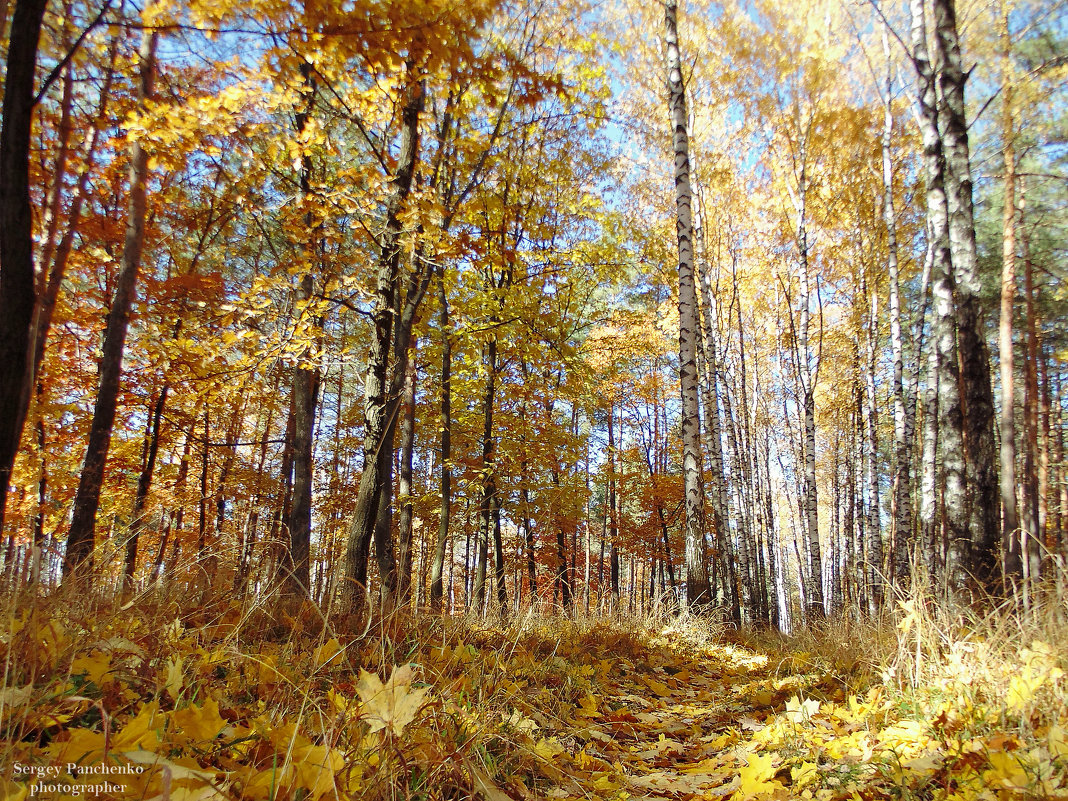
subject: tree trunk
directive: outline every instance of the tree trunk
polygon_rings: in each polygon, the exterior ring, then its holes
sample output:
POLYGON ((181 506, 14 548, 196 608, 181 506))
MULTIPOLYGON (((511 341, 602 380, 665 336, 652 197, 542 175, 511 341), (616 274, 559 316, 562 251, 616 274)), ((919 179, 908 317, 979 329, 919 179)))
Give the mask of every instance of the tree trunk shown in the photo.
MULTIPOLYGON (((86 455, 75 500, 64 565, 64 577, 72 575, 76 568, 91 571, 96 517, 116 412, 125 342, 143 252, 146 214, 146 183, 148 175, 148 155, 137 140, 130 145, 128 217, 120 269, 115 294, 108 317, 100 363, 98 388, 86 455)), ((153 96, 157 33, 142 33, 138 100, 142 106, 153 96)))
MULTIPOLYGON (((1021 242, 1024 265, 1024 292, 1026 324, 1025 394, 1024 401, 1024 422, 1025 426, 1023 486, 1024 508, 1024 545, 1021 556, 1023 563, 1025 578, 1033 581, 1037 579, 1041 570, 1043 533, 1040 524, 1041 496, 1038 477, 1039 446, 1038 441, 1040 396, 1038 380, 1038 368, 1040 356, 1040 346, 1035 309, 1033 266, 1029 250, 1029 239, 1025 226, 1021 224, 1021 242)), ((1019 201, 1022 224, 1025 220, 1025 187, 1021 186, 1019 201)))
POLYGON ((1051 395, 1048 350, 1040 344, 1039 358, 1038 362, 1040 386, 1039 415, 1039 444, 1038 493, 1039 502, 1038 517, 1038 529, 1042 536, 1042 560, 1044 567, 1057 551, 1056 535, 1049 524, 1049 503, 1051 456, 1051 395))
POLYGON ((879 451, 878 428, 878 398, 876 393, 875 376, 878 356, 877 347, 878 291, 873 286, 870 290, 871 302, 868 324, 866 328, 865 411, 867 446, 868 519, 867 524, 869 553, 870 611, 874 616, 883 603, 882 580, 884 565, 880 516, 881 505, 878 467, 879 451))
MULTIPOLYGON (((923 0, 911 0, 913 61, 917 75, 919 115, 924 151, 923 157, 926 183, 928 234, 932 251, 932 294, 934 299, 933 346, 936 352, 938 431, 942 451, 943 499, 947 543, 943 548, 946 560, 946 580, 958 587, 964 583, 971 560, 968 510, 965 481, 963 412, 961 407, 956 338, 957 317, 954 302, 954 274, 950 251, 949 216, 946 188, 946 164, 939 132, 938 104, 935 77, 928 54, 923 0)), ((933 538, 938 531, 937 520, 924 517, 924 525, 933 538)), ((924 506, 924 514, 934 514, 936 505, 931 503, 924 506)))
POLYGON ((440 293, 440 325, 442 340, 441 401, 441 424, 440 441, 441 449, 440 472, 441 502, 438 529, 431 575, 430 604, 432 613, 442 612, 443 580, 445 553, 449 536, 451 493, 451 351, 452 345, 448 306, 443 274, 439 271, 440 293))
POLYGON ((803 428, 802 449, 804 463, 803 502, 808 552, 806 618, 810 624, 819 624, 824 617, 823 573, 818 520, 818 488, 816 472, 815 373, 812 367, 809 340, 812 293, 809 264, 809 249, 807 237, 807 194, 808 190, 805 147, 803 142, 799 158, 800 168, 798 195, 798 224, 797 235, 800 287, 797 347, 797 360, 802 398, 803 428))
MULTIPOLYGON (((521 434, 522 454, 520 458, 519 493, 519 510, 520 524, 524 539, 527 574, 528 596, 531 609, 535 607, 537 600, 537 571, 535 547, 535 536, 531 517, 530 508, 528 443, 525 434, 521 434)), ((520 431, 527 431, 527 400, 525 396, 520 401, 519 413, 520 431)), ((528 365, 523 361, 522 368, 524 379, 528 377, 528 365)), ((517 598, 521 595, 518 583, 516 589, 517 598)))
MULTIPOLYGON (((707 248, 702 249, 706 252, 696 262, 701 291, 701 314, 698 319, 698 349, 704 368, 703 399, 705 411, 705 425, 711 460, 712 537, 718 552, 716 560, 722 567, 723 583, 728 590, 723 601, 730 605, 731 620, 740 626, 741 620, 734 553, 730 543, 730 522, 721 434, 722 430, 719 407, 719 376, 718 327, 716 323, 716 300, 713 296, 707 261, 707 248)), ((666 532, 662 509, 658 506, 662 529, 666 532)))
POLYGON ((109 49, 109 60, 100 91, 100 102, 95 122, 83 146, 81 158, 82 166, 67 215, 68 223, 62 238, 53 249, 47 241, 41 257, 42 272, 47 267, 47 280, 39 289, 31 331, 32 349, 32 369, 34 377, 38 376, 45 353, 46 344, 54 312, 79 227, 82 209, 89 196, 91 175, 94 167, 100 133, 106 126, 107 114, 115 72, 115 65, 120 37, 115 35, 109 49))
POLYGON ((551 478, 555 492, 554 503, 554 526, 556 530, 557 562, 556 579, 560 594, 562 607, 565 613, 571 612, 573 591, 572 582, 568 567, 566 548, 566 542, 563 519, 559 506, 562 500, 560 490, 558 468, 552 467, 551 478))
MULTIPOLYGON (((313 436, 321 374, 318 367, 306 364, 311 345, 305 343, 292 366, 291 405, 293 419, 292 436, 293 471, 293 500, 288 520, 289 542, 285 556, 286 574, 282 589, 287 596, 306 599, 310 597, 310 551, 314 465, 314 443, 313 436)), ((305 234, 308 238, 302 245, 304 270, 295 293, 294 311, 297 319, 296 337, 307 337, 310 333, 301 329, 315 294, 315 275, 321 271, 318 256, 319 246, 312 212, 309 208, 304 215, 305 234)), ((306 62, 301 64, 300 70, 303 81, 304 107, 295 118, 297 139, 301 138, 311 117, 316 95, 316 83, 312 75, 311 65, 306 62)), ((300 158, 299 181, 301 199, 307 207, 311 199, 312 159, 306 151, 300 158)))
POLYGON ((611 609, 614 613, 618 608, 620 591, 619 584, 619 550, 618 546, 619 526, 617 503, 616 470, 617 451, 614 434, 614 405, 610 405, 608 412, 608 477, 607 514, 609 533, 610 591, 611 609))
POLYGON ((887 263, 889 290, 889 310, 893 364, 894 430, 894 454, 891 509, 892 580, 900 587, 908 580, 913 523, 913 502, 911 489, 910 448, 913 435, 907 413, 904 379, 904 347, 901 316, 899 261, 893 181, 892 146, 893 125, 892 102, 892 63, 888 31, 883 27, 882 38, 886 67, 884 90, 884 117, 881 146, 882 152, 883 214, 887 237, 887 263))
MULTIPOLYGON (((403 606, 411 602, 411 589, 413 554, 413 460, 415 440, 415 401, 417 370, 414 361, 410 361, 404 383, 402 401, 401 449, 398 494, 400 508, 398 524, 398 534, 399 552, 398 603, 403 606)), ((413 352, 416 346, 413 338, 412 348, 413 352)))
MULTIPOLYGON (((1007 577, 1019 576, 1021 568, 1018 532, 1019 522, 1016 493, 1015 394, 1014 387, 1013 316, 1017 288, 1015 268, 1016 250, 1016 203, 1015 199, 1016 169, 1012 87, 1005 74, 1003 78, 1002 97, 1003 178, 1004 192, 1001 289, 1000 295, 999 354, 1001 387, 1000 446, 1000 486, 1002 517, 1002 547, 1007 577)), ((1002 20, 1002 57, 1003 69, 1007 74, 1009 39, 1007 13, 1002 20)))
POLYGON ((498 524, 499 516, 496 481, 495 446, 493 424, 497 370, 497 341, 491 338, 485 347, 484 353, 487 375, 482 400, 483 429, 481 446, 482 452, 482 495, 480 507, 480 523, 479 536, 483 551, 479 568, 479 586, 482 591, 475 594, 481 598, 485 590, 485 579, 487 568, 489 538, 493 536, 498 600, 503 614, 506 605, 502 597, 504 576, 503 553, 498 524))
POLYGON ((373 542, 380 583, 378 608, 383 615, 389 614, 397 597, 398 581, 397 566, 392 528, 393 516, 394 455, 392 447, 381 451, 379 455, 380 469, 383 480, 381 484, 373 533, 373 542))
POLYGON ((673 133, 677 235, 679 252, 679 335, 682 412, 683 472, 685 492, 685 557, 687 569, 687 602, 698 609, 708 608, 712 601, 707 568, 705 548, 705 527, 701 481, 701 464, 699 394, 696 367, 697 304, 694 274, 694 263, 687 111, 677 24, 677 0, 669 0, 665 5, 665 36, 670 119, 673 133))
POLYGON ((26 404, 33 384, 29 366, 32 345, 30 338, 35 301, 33 246, 33 217, 29 181, 29 160, 34 104, 34 81, 38 47, 46 0, 17 0, 11 22, 4 85, 4 96, 0 129, 0 533, 3 529, 4 513, 13 466, 17 453, 26 412, 26 404))
POLYGON ((957 31, 955 0, 933 0, 936 58, 942 112, 938 119, 946 166, 945 179, 949 224, 949 236, 955 285, 961 384, 963 399, 966 458, 967 513, 970 521, 972 553, 964 566, 985 588, 992 588, 999 566, 998 484, 994 432, 994 407, 988 346, 985 340, 980 278, 978 273, 969 149, 964 93, 967 76, 963 70, 957 31))
MULTIPOLYGON (((383 467, 383 452, 387 451, 391 460, 399 386, 392 393, 390 384, 402 381, 406 370, 407 342, 402 342, 399 326, 394 350, 403 358, 395 364, 393 382, 389 381, 390 348, 394 335, 401 253, 400 236, 403 227, 401 213, 410 192, 419 155, 419 118, 424 99, 422 86, 414 82, 409 88, 403 109, 400 151, 386 210, 385 230, 380 243, 373 316, 374 333, 372 337, 365 378, 364 431, 364 467, 357 494, 356 507, 349 530, 346 554, 346 606, 350 612, 357 612, 363 605, 366 595, 366 574, 369 549, 386 477, 383 467)), ((395 576, 381 576, 384 584, 394 584, 395 576)))
POLYGON ((147 440, 147 452, 138 482, 130 527, 126 547, 124 578, 124 597, 133 592, 137 556, 139 535, 144 525, 144 509, 151 485, 158 452, 161 420, 170 386, 165 383, 154 405, 150 417, 150 428, 147 440))
MULTIPOLYGON (((731 583, 730 602, 732 606, 732 616, 738 626, 741 622, 741 610, 744 605, 748 609, 750 605, 746 600, 746 588, 752 593, 750 554, 746 546, 747 514, 743 502, 737 502, 736 531, 738 545, 736 552, 732 547, 733 567, 728 568, 727 575, 731 583)), ((728 447, 730 454, 731 473, 741 481, 744 481, 741 450, 735 420, 734 406, 731 400, 731 392, 727 391, 722 395, 723 407, 723 426, 726 430, 728 447)), ((738 490, 736 484, 733 489, 738 490)))

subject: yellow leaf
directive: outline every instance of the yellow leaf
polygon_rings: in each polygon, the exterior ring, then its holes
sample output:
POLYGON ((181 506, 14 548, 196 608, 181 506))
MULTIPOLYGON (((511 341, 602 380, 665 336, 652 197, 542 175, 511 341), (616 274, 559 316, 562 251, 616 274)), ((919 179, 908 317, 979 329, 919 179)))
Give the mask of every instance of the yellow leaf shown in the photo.
POLYGON ((26 705, 32 698, 33 685, 30 683, 21 688, 13 686, 6 687, 0 690, 0 707, 9 712, 12 707, 20 707, 26 705))
POLYGON ((314 660, 317 666, 321 667, 330 662, 335 661, 340 654, 344 651, 337 638, 332 638, 322 645, 316 648, 314 655, 314 660))
MULTIPOLYGON (((201 783, 210 783, 214 781, 215 773, 187 766, 154 753, 142 750, 135 750, 122 753, 124 757, 130 761, 140 765, 150 766, 152 768, 166 768, 175 780, 195 780, 201 783)), ((182 758, 182 761, 193 762, 192 759, 182 758)))
POLYGON ((97 751, 102 756, 105 743, 105 738, 103 733, 84 728, 68 729, 68 739, 63 742, 54 742, 47 747, 46 751, 53 761, 60 764, 75 763, 92 764, 97 761, 96 756, 97 751))
POLYGON ((339 751, 320 745, 309 745, 295 751, 294 755, 296 763, 297 786, 306 790, 315 801, 335 789, 334 779, 344 766, 344 758, 339 751))
POLYGON ((1062 726, 1056 725, 1049 729, 1048 734, 1049 750, 1052 755, 1057 758, 1063 758, 1068 757, 1068 734, 1062 726))
POLYGON ((115 751, 142 750, 153 752, 159 747, 159 740, 154 727, 159 725, 162 721, 162 715, 157 721, 158 707, 157 701, 143 706, 138 715, 128 722, 124 728, 115 736, 111 746, 115 751))
POLYGON ((613 780, 611 774, 604 773, 596 779, 592 785, 594 789, 609 791, 619 789, 619 784, 613 780))
POLYGON ((327 699, 338 713, 346 714, 352 711, 354 706, 354 701, 337 692, 333 687, 327 693, 327 699))
POLYGON ((753 754, 747 757, 747 765, 740 768, 738 772, 740 783, 736 798, 748 799, 763 794, 773 792, 782 787, 781 783, 772 780, 776 771, 772 764, 772 755, 753 754))
POLYGON ((594 717, 598 716, 598 707, 597 700, 588 692, 580 699, 580 703, 582 710, 581 714, 585 717, 594 717))
POLYGON ((1025 668, 1022 673, 1015 675, 1010 679, 1008 692, 1006 698, 1006 705, 1010 712, 1017 713, 1022 712, 1031 701, 1036 690, 1040 688, 1044 678, 1043 674, 1033 675, 1029 668, 1025 668))
POLYGON ((288 788, 293 776, 294 768, 291 764, 284 767, 279 766, 260 771, 244 784, 241 794, 243 798, 256 799, 268 799, 282 796, 279 789, 288 788))
POLYGON ((111 670, 111 656, 95 649, 91 655, 83 655, 74 659, 71 666, 71 675, 84 675, 95 685, 102 688, 104 684, 104 676, 111 670))
POLYGON ((813 781, 818 777, 818 767, 816 763, 808 762, 803 762, 799 765, 791 768, 791 779, 795 787, 800 787, 813 781))
POLYGON ((470 770, 475 787, 479 794, 486 801, 513 801, 510 797, 498 788, 489 776, 479 768, 471 765, 470 770))
POLYGON ((389 681, 383 684, 377 675, 361 670, 361 676, 356 688, 362 702, 363 710, 372 732, 388 728, 395 734, 400 735, 408 724, 412 722, 422 706, 429 687, 412 691, 408 688, 413 678, 412 669, 408 665, 394 668, 389 681))
POLYGON ((553 760, 560 754, 564 752, 564 748, 555 737, 551 738, 543 738, 537 741, 531 749, 534 754, 547 761, 553 760))
POLYGON ((988 756, 992 769, 986 773, 986 777, 997 779, 999 784, 1005 788, 1022 790, 1027 789, 1029 782, 1028 772, 1022 764, 1018 756, 1014 753, 1002 751, 991 751, 988 756))
POLYGON ((820 708, 820 703, 814 699, 801 700, 796 694, 786 704, 786 709, 785 716, 792 722, 799 723, 809 719, 814 715, 818 713, 820 708))
POLYGON ((227 724, 225 720, 220 716, 218 704, 214 699, 208 699, 202 708, 194 705, 173 713, 172 719, 178 731, 195 741, 213 740, 227 724))
POLYGON ((23 801, 27 795, 27 787, 0 777, 0 800, 5 801, 23 801))
MULTIPOLYGON (((227 799, 228 797, 209 784, 203 784, 193 788, 181 786, 173 787, 167 797, 167 801, 214 801, 217 799, 227 799)), ((163 796, 158 796, 159 801, 163 801, 163 796)), ((157 799, 150 799, 150 801, 157 801, 157 799)))
POLYGON ((170 696, 172 700, 176 702, 183 686, 183 660, 179 655, 172 659, 168 659, 166 663, 165 689, 170 696))
POLYGON ((720 761, 714 758, 707 758, 698 763, 684 769, 680 772, 691 775, 706 775, 715 773, 721 770, 723 766, 720 761))
POLYGON ((926 734, 926 724, 920 721, 910 720, 905 720, 888 727, 878 734, 878 739, 883 745, 901 755, 911 756, 923 750, 929 744, 929 739, 926 734))
POLYGON ((643 681, 653 692, 659 696, 667 696, 671 694, 671 690, 666 684, 651 677, 644 677, 643 681))

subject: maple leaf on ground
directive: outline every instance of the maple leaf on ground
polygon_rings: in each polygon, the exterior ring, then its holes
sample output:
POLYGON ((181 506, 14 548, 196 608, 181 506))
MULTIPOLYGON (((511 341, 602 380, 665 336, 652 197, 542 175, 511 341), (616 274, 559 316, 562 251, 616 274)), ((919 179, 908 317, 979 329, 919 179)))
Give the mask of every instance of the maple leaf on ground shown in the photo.
POLYGON ((159 715, 158 702, 153 702, 148 704, 144 704, 138 714, 128 722, 114 738, 110 747, 117 751, 144 750, 154 752, 160 743, 155 729, 159 727, 162 722, 162 716, 156 717, 159 715))
POLYGON ((813 781, 819 776, 818 765, 812 762, 804 761, 801 764, 791 768, 791 776, 794 787, 801 787, 813 781))
POLYGON ((172 659, 168 659, 165 664, 164 677, 164 685, 167 692, 173 701, 177 701, 183 686, 184 681, 183 672, 183 661, 181 656, 177 656, 172 659))
POLYGON ((773 780, 776 770, 772 764, 772 755, 753 754, 747 757, 747 765, 739 768, 738 774, 740 782, 739 787, 733 798, 737 801, 754 798, 761 795, 771 793, 783 787, 781 783, 773 780))
POLYGON ((387 728, 397 735, 401 734, 406 726, 411 723, 422 706, 429 687, 411 691, 410 686, 414 676, 410 666, 406 665, 394 668, 389 680, 384 685, 377 675, 362 670, 356 689, 361 700, 363 709, 372 733, 387 728))
POLYGON ((809 719, 820 711, 820 703, 814 699, 801 700, 796 694, 786 704, 786 709, 785 716, 792 722, 799 723, 809 719))
POLYGON ((344 758, 340 752, 323 745, 308 745, 295 752, 296 764, 296 773, 299 786, 308 792, 313 799, 318 799, 335 790, 334 777, 344 768, 344 758))
POLYGON ((213 699, 209 698, 202 707, 192 705, 182 710, 173 713, 172 719, 178 730, 194 741, 213 740, 227 724, 219 713, 218 703, 213 699))
POLYGON ((340 644, 337 638, 331 638, 330 640, 315 649, 313 656, 316 666, 321 667, 330 663, 336 663, 337 658, 344 652, 344 648, 340 644))

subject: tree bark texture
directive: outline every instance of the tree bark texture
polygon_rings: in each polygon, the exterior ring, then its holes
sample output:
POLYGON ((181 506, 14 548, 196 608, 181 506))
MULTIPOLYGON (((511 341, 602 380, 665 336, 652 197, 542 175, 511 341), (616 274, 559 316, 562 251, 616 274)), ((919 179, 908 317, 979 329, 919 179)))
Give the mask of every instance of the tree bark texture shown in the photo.
MULTIPOLYGON (((411 590, 413 559, 413 460, 415 441, 415 401, 417 373, 415 362, 410 360, 404 384, 402 402, 401 448, 398 491, 398 499, 400 506, 398 525, 399 565, 398 566, 398 600, 401 605, 409 604, 411 597, 411 590)), ((414 340, 411 348, 415 349, 414 340)))
MULTIPOLYGON (((346 555, 346 607, 354 613, 361 608, 366 597, 367 562, 381 495, 385 481, 384 458, 391 459, 400 385, 406 370, 408 342, 404 341, 411 332, 398 329, 395 344, 394 334, 401 255, 400 238, 402 229, 401 212, 410 192, 419 155, 419 115, 423 107, 423 89, 417 82, 409 87, 402 115, 400 151, 386 210, 385 228, 381 238, 377 271, 373 317, 374 330, 370 347, 364 384, 364 466, 357 493, 356 508, 349 528, 346 555), (389 376, 391 343, 400 358, 395 365, 392 381, 389 376)), ((395 581, 393 576, 381 576, 384 583, 395 581)), ((414 308, 409 316, 414 320, 414 308)))
MULTIPOLYGON (((969 514, 965 482, 964 429, 963 411, 961 405, 957 350, 957 316, 954 301, 955 281, 950 247, 949 214, 946 190, 946 163, 939 131, 939 110, 935 73, 928 54, 924 0, 911 0, 913 61, 917 77, 919 116, 923 146, 923 159, 926 183, 927 218, 932 260, 932 294, 934 302, 933 343, 937 381, 938 436, 942 459, 942 482, 942 502, 944 510, 945 542, 940 544, 938 520, 925 517, 923 523, 932 540, 933 549, 944 553, 946 580, 958 587, 964 582, 970 562, 969 514)), ((930 503, 924 505, 924 515, 935 515, 937 505, 933 502, 936 489, 931 487, 930 503)), ((929 383, 935 378, 929 374, 929 383)))
MULTIPOLYGON (((146 184, 148 176, 148 155, 139 141, 133 141, 129 151, 129 194, 125 238, 116 290, 108 316, 99 368, 98 388, 86 454, 75 499, 63 570, 65 578, 82 566, 91 570, 91 557, 94 545, 94 532, 105 468, 116 413, 125 342, 141 264, 144 244, 146 215, 146 184)), ((141 36, 138 99, 142 105, 153 96, 157 34, 146 29, 141 36)))
POLYGON ((899 256, 898 251, 896 214, 893 187, 892 141, 893 133, 892 90, 892 62, 888 31, 884 27, 882 37, 886 67, 884 87, 884 115, 881 145, 882 157, 883 217, 887 238, 888 298, 893 364, 894 432, 893 467, 891 511, 892 526, 891 539, 891 578, 899 587, 908 580, 910 550, 912 546, 913 516, 913 503, 911 487, 911 447, 913 432, 908 418, 904 378, 904 348, 901 315, 899 256))
POLYGON ((673 133, 677 235, 679 252, 680 374, 682 405, 682 427, 685 527, 685 555, 687 570, 687 602, 699 609, 710 606, 711 598, 705 551, 705 527, 701 479, 701 464, 699 395, 696 365, 697 307, 694 269, 692 207, 686 101, 679 44, 676 0, 669 0, 665 5, 665 36, 670 119, 673 133))
POLYGON ((30 338, 35 302, 33 244, 33 218, 29 182, 29 157, 33 115, 34 83, 38 47, 46 0, 17 0, 11 22, 4 85, 4 96, 0 126, 0 532, 3 531, 4 513, 12 471, 26 414, 26 402, 33 384, 29 366, 32 345, 30 338))
MULTIPOLYGON (((1001 386, 1000 445, 1000 486, 1002 517, 1002 546, 1006 576, 1019 576, 1021 569, 1019 541, 1018 535, 1019 521, 1016 493, 1015 373, 1014 354, 1014 309, 1017 291, 1016 270, 1016 158, 1015 154, 1012 87, 1005 78, 1002 89, 1003 181, 1004 192, 999 333, 999 362, 1001 386)), ((1002 59, 1006 72, 1008 68, 1008 18, 1005 14, 1001 35, 1003 50, 1002 59)))
POLYGON ((439 273, 440 299, 439 323, 442 339, 441 398, 440 402, 441 420, 440 444, 441 448, 440 471, 441 505, 439 515, 439 523, 431 574, 430 600, 431 612, 438 613, 442 611, 444 563, 449 534, 451 497, 451 349, 452 345, 448 303, 443 274, 439 273))
MULTIPOLYGON (((289 539, 285 562, 287 570, 284 586, 285 593, 293 597, 310 598, 310 550, 312 515, 312 495, 314 472, 314 444, 313 435, 321 376, 319 366, 309 363, 310 344, 306 343, 292 368, 290 401, 292 412, 293 498, 288 520, 289 539)), ((320 249, 314 217, 310 209, 304 215, 306 241, 301 244, 305 272, 301 277, 295 292, 295 312, 298 320, 296 336, 307 338, 312 332, 306 318, 315 293, 315 276, 320 270, 318 254, 320 249)), ((310 64, 304 62, 301 69, 305 107, 296 115, 296 129, 298 140, 303 135, 311 116, 315 101, 316 87, 310 64)), ((312 158, 305 152, 300 159, 299 181, 301 198, 306 205, 311 202, 312 158)))
POLYGON ((939 88, 942 104, 938 121, 946 167, 945 175, 949 236, 955 286, 960 373, 963 398, 966 456, 967 510, 970 525, 971 553, 965 567, 983 587, 992 588, 999 566, 998 476, 994 424, 995 420, 989 351, 984 335, 984 315, 980 298, 981 284, 978 272, 968 134, 965 112, 965 84, 967 76, 963 69, 957 30, 955 0, 933 0, 936 58, 939 88))

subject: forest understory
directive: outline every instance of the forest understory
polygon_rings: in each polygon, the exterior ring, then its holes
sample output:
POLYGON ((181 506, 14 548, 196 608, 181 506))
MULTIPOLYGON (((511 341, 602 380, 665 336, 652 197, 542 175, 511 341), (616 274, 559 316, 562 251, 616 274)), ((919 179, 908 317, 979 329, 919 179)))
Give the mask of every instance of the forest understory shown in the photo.
POLYGON ((1068 797, 1068 627, 1063 578, 1037 595, 1029 611, 971 612, 913 598, 876 620, 844 619, 788 638, 770 631, 736 631, 713 618, 690 615, 557 617, 535 614, 495 621, 404 612, 362 623, 355 617, 333 616, 312 604, 218 597, 177 600, 146 594, 119 608, 68 591, 44 598, 6 598, 3 613, 0 765, 3 799, 273 799, 617 799, 1037 799, 1068 797))
POLYGON ((1068 798, 1068 0, 246 0, 0 0, 0 623, 0 801, 89 798, 147 801, 484 801, 689 799, 853 801, 1028 801, 1068 798))

